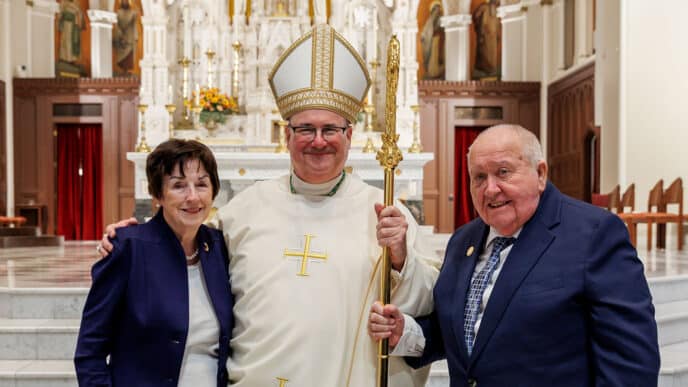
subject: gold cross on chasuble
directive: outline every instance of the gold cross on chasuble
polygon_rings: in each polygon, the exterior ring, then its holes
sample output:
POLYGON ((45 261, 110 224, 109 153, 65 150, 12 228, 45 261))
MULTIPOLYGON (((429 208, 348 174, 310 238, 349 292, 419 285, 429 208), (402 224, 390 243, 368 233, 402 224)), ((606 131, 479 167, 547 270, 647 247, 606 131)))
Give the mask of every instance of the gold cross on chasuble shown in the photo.
POLYGON ((283 378, 279 377, 275 378, 279 381, 279 387, 286 387, 286 385, 288 381, 288 379, 283 378))
POLYGON ((290 251, 285 248, 284 256, 300 257, 301 261, 300 270, 297 274, 299 276, 310 276, 306 271, 307 267, 307 263, 309 259, 316 259, 327 260, 328 256, 325 254, 314 253, 310 252, 310 246, 311 238, 316 237, 307 233, 305 236, 305 245, 303 251, 290 251))

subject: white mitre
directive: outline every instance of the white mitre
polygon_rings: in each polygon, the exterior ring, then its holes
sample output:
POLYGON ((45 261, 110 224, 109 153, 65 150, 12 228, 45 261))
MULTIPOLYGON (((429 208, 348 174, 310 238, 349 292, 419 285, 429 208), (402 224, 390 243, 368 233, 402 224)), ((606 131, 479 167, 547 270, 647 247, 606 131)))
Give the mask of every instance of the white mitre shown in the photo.
POLYGON ((333 111, 353 123, 363 106, 363 102, 370 86, 370 78, 365 63, 348 41, 327 24, 318 24, 294 43, 281 55, 269 76, 269 81, 280 112, 283 118, 287 119, 296 113, 310 109, 321 109, 333 111))

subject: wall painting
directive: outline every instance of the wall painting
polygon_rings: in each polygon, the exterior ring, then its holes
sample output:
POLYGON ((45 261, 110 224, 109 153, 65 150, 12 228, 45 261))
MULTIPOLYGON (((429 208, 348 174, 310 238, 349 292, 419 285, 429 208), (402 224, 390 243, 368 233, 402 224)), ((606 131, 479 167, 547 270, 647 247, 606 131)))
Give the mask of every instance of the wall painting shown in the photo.
POLYGON ((501 49, 502 45, 501 28, 501 21, 497 16, 497 9, 500 4, 500 0, 471 0, 471 7, 472 22, 470 30, 470 49, 471 53, 470 57, 471 79, 489 81, 496 81, 501 79, 501 49))
POLYGON ((117 21, 113 26, 112 36, 113 72, 113 76, 140 76, 141 71, 139 62, 143 55, 143 32, 141 20, 142 12, 141 0, 116 0, 114 10, 117 16, 117 21))
POLYGON ((90 55, 90 40, 91 36, 90 21, 86 11, 88 8, 88 0, 58 0, 59 6, 59 10, 55 22, 55 51, 56 77, 86 77, 90 76, 90 55))
POLYGON ((444 30, 440 25, 440 19, 444 14, 442 3, 440 0, 420 0, 417 12, 418 27, 417 48, 417 57, 419 65, 418 75, 418 79, 445 79, 445 35, 444 30))

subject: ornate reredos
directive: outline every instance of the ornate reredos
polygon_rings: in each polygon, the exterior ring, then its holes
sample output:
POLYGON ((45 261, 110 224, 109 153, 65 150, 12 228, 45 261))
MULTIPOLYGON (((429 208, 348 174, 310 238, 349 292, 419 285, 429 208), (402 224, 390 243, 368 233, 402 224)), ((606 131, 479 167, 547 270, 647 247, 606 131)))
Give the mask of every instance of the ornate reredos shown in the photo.
POLYGON ((351 122, 356 122, 356 116, 361 109, 370 85, 370 77, 363 59, 340 34, 327 24, 319 24, 300 38, 281 55, 268 77, 272 91, 281 114, 286 119, 298 112, 309 109, 324 109, 333 111, 341 115, 351 122))

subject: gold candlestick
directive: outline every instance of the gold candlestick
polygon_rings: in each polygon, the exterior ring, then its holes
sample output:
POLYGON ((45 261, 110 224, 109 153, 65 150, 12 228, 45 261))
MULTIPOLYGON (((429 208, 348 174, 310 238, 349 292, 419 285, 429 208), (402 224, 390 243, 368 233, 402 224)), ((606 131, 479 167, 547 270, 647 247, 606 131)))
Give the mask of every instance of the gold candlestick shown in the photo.
POLYGON ((233 51, 233 61, 231 94, 235 99, 237 106, 240 106, 239 95, 239 74, 240 56, 240 52, 242 45, 239 41, 235 41, 232 45, 233 51))
POLYGON ((208 59, 208 63, 207 72, 208 72, 207 77, 208 89, 213 88, 213 60, 216 53, 210 49, 208 49, 205 53, 208 59))
POLYGON ((277 17, 282 17, 289 16, 289 15, 287 11, 283 0, 278 0, 274 11, 272 16, 277 17))
POLYGON ((191 59, 184 57, 177 62, 182 66, 182 90, 183 112, 183 116, 181 121, 176 124, 178 129, 192 129, 194 126, 192 120, 190 108, 191 102, 189 91, 189 67, 191 63, 191 59))
POLYGON ((373 123, 372 119, 374 110, 375 110, 373 105, 369 103, 364 108, 365 115, 366 121, 365 131, 367 135, 367 139, 366 143, 362 149, 362 153, 372 153, 377 151, 375 147, 372 139, 373 123))
POLYGON ((151 149, 146 141, 145 130, 145 114, 148 105, 144 104, 140 104, 138 105, 141 135, 140 142, 135 148, 135 152, 142 152, 147 153, 151 151, 151 149))
POLYGON ((201 105, 196 105, 194 104, 191 108, 194 117, 193 122, 193 128, 195 129, 199 129, 200 127, 200 114, 203 108, 201 105))
POLYGON ((288 123, 288 122, 282 119, 281 118, 278 122, 279 128, 279 143, 277 147, 275 149, 275 153, 287 153, 288 149, 286 143, 286 137, 285 130, 288 123))
POLYGON ((419 105, 412 105, 411 108, 414 114, 413 123, 413 142, 408 151, 410 153, 420 153, 422 150, 422 146, 420 142, 419 128, 418 117, 419 105))
POLYGON ((376 95, 375 91, 376 89, 377 69, 381 64, 376 58, 370 62, 371 70, 371 85, 369 95, 369 103, 373 108, 371 114, 371 122, 373 132, 378 127, 376 107, 376 95))
POLYGON ((169 137, 170 139, 174 138, 174 113, 176 110, 176 105, 172 104, 166 104, 165 107, 169 114, 169 137))

